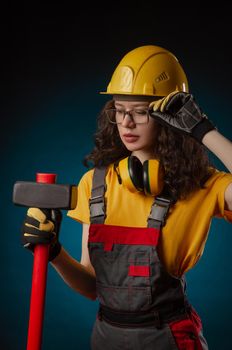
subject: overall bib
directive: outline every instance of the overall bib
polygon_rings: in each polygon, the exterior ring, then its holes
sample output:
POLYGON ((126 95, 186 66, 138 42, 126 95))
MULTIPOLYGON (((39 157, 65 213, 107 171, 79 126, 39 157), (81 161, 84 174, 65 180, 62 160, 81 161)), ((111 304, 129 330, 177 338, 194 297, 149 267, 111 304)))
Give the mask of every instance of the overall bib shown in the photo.
POLYGON ((91 350, 179 350, 207 350, 208 346, 203 336, 201 321, 193 307, 188 303, 185 291, 187 286, 184 277, 178 278, 170 275, 165 269, 157 253, 157 249, 161 228, 164 224, 171 203, 168 199, 161 197, 156 197, 152 205, 150 214, 147 221, 147 228, 116 226, 103 224, 106 216, 105 189, 105 176, 107 168, 96 168, 94 172, 92 190, 90 202, 90 227, 88 244, 90 259, 96 273, 96 283, 97 295, 100 305, 98 315, 93 330, 91 341, 91 350))

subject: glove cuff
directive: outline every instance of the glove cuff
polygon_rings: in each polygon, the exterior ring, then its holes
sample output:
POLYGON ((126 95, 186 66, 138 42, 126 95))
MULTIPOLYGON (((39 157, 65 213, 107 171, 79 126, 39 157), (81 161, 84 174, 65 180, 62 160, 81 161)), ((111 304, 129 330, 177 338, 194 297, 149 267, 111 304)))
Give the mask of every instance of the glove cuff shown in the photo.
POLYGON ((59 254, 61 250, 62 246, 59 241, 56 241, 55 244, 50 246, 49 259, 49 261, 51 261, 55 259, 59 254))
POLYGON ((212 130, 216 130, 216 128, 212 123, 206 116, 202 121, 195 126, 192 131, 192 136, 196 139, 201 143, 202 143, 202 140, 206 133, 207 133, 212 130))

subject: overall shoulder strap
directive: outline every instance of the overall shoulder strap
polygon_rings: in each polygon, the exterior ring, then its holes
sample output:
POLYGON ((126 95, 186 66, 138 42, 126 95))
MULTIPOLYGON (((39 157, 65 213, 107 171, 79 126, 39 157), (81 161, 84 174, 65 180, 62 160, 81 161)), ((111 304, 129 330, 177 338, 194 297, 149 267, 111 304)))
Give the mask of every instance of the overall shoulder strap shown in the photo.
POLYGON ((150 214, 147 220, 147 227, 161 229, 161 227, 165 225, 167 216, 170 208, 173 203, 170 199, 165 197, 161 195, 161 196, 156 196, 152 205, 150 214))
POLYGON ((107 167, 103 167, 99 168, 95 168, 94 170, 92 186, 91 197, 89 201, 90 215, 90 223, 93 224, 103 224, 106 216, 105 195, 106 187, 105 178, 107 170, 107 167))

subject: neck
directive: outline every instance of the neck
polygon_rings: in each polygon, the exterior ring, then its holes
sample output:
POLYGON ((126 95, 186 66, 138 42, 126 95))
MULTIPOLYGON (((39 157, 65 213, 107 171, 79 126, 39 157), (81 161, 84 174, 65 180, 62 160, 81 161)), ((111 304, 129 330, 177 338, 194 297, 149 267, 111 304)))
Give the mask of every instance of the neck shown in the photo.
POLYGON ((133 151, 131 155, 135 156, 139 159, 141 163, 144 163, 145 160, 154 159, 156 158, 154 152, 150 151, 146 151, 142 150, 144 151, 133 151))

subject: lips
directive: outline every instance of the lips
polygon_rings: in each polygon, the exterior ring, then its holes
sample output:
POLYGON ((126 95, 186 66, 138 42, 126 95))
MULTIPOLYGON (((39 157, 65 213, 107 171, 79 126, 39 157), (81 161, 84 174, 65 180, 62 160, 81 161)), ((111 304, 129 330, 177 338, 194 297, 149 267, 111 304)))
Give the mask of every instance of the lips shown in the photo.
POLYGON ((133 135, 135 134, 126 133, 128 134, 124 134, 123 137, 124 140, 129 143, 132 143, 137 141, 139 137, 138 135, 133 135))
POLYGON ((136 137, 137 137, 139 136, 134 134, 128 133, 124 134, 122 135, 124 136, 129 137, 133 137, 131 136, 136 137))

